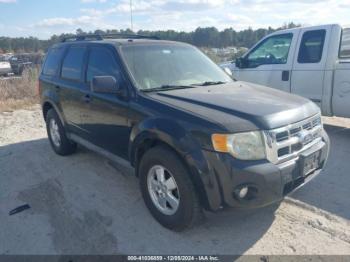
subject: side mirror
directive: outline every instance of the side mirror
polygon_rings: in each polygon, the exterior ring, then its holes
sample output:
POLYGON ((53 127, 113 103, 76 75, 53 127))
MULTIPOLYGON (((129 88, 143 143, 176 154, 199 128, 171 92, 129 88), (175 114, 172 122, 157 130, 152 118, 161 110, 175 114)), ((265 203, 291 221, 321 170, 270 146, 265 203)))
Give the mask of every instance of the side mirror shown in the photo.
POLYGON ((235 64, 237 68, 246 68, 248 65, 248 60, 243 57, 240 57, 235 60, 235 64))
POLYGON ((120 92, 120 88, 118 85, 116 78, 112 76, 96 76, 92 79, 91 84, 91 91, 97 93, 102 93, 117 94, 120 92))

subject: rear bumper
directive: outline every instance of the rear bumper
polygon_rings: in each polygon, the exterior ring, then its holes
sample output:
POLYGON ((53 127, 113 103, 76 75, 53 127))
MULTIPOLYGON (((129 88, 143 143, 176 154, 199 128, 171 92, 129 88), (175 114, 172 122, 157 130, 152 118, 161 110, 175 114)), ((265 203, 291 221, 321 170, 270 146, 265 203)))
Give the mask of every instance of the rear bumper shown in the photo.
MULTIPOLYGON (((327 160, 329 151, 329 139, 326 133, 324 132, 322 141, 302 153, 307 155, 315 152, 320 151, 320 164, 319 168, 306 176, 304 176, 300 162, 299 157, 295 159, 277 165, 273 164, 266 160, 258 161, 243 161, 235 159, 229 155, 207 151, 203 151, 208 161, 209 170, 215 174, 220 192, 221 198, 221 207, 252 208, 265 206, 281 200, 288 194, 307 183, 313 178, 318 175, 324 166, 327 160), (248 187, 248 195, 244 198, 239 198, 237 194, 242 187, 248 187)), ((218 208, 213 207, 214 210, 218 208)))

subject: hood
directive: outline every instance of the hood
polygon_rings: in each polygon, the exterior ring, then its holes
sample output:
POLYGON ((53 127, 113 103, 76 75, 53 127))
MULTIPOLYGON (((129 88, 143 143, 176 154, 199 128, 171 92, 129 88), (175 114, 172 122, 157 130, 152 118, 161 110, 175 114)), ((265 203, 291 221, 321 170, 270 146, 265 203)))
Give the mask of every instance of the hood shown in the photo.
POLYGON ((294 95, 274 89, 250 83, 242 82, 234 82, 226 84, 204 87, 202 86, 194 88, 163 91, 151 94, 153 98, 160 101, 193 113, 224 126, 229 130, 235 132, 246 131, 254 129, 264 129, 264 130, 276 128, 300 121, 319 113, 319 108, 311 101, 302 97, 294 95))

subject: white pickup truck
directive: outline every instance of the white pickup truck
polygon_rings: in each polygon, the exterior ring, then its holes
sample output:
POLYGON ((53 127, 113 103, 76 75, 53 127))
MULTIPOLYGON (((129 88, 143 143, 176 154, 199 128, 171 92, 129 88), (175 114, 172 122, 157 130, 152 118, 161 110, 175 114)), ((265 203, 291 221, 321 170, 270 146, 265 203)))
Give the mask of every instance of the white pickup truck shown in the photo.
POLYGON ((232 72, 234 77, 239 80, 256 83, 306 97, 318 104, 322 111, 323 115, 333 116, 350 117, 350 28, 346 29, 336 24, 328 25, 297 28, 278 31, 265 37, 254 46, 244 55, 233 63, 221 64, 223 68, 228 67, 232 72))

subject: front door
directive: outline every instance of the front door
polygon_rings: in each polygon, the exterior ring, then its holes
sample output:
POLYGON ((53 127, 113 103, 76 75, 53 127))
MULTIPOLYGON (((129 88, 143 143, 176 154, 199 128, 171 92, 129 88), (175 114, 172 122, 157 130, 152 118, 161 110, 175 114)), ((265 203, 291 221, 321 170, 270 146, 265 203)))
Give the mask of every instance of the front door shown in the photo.
POLYGON ((238 80, 245 81, 267 86, 285 91, 290 93, 290 81, 291 73, 294 51, 294 47, 296 43, 297 35, 297 31, 294 32, 272 35, 264 39, 259 43, 243 58, 244 62, 241 68, 234 69, 234 75, 238 80))
MULTIPOLYGON (((84 109, 81 113, 82 126, 87 133, 87 137, 90 142, 110 152, 126 159, 127 158, 130 129, 128 125, 128 102, 126 98, 118 96, 114 94, 108 94, 94 93, 87 89, 85 96, 86 103, 84 109)), ((126 82, 122 75, 120 65, 116 55, 116 51, 109 47, 99 45, 99 46, 90 46, 86 71, 86 85, 89 86, 94 76, 112 76, 116 78, 118 85, 127 90, 126 82)))

